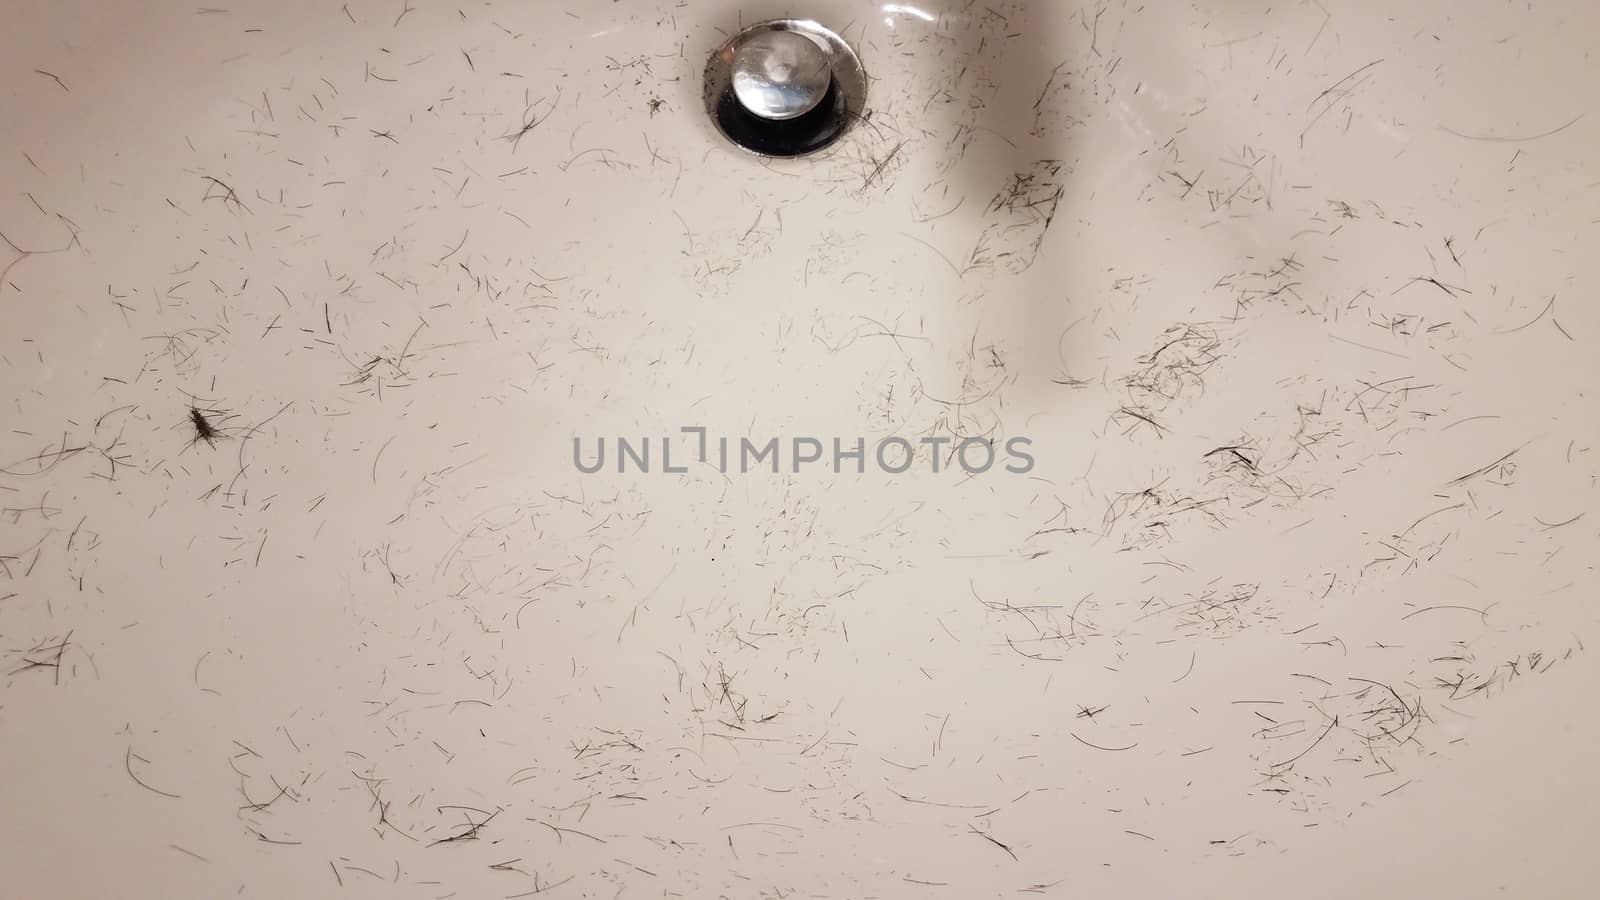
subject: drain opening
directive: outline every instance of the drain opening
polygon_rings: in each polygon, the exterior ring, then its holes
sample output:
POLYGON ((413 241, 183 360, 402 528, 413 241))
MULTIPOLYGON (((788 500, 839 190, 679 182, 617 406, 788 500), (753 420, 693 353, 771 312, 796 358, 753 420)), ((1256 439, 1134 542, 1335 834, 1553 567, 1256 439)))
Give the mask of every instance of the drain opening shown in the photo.
POLYGON ((867 79, 855 52, 835 33, 813 21, 786 19, 754 25, 729 40, 710 58, 705 73, 705 101, 707 112, 720 132, 734 144, 759 155, 784 158, 799 157, 818 152, 840 139, 863 113, 867 79))

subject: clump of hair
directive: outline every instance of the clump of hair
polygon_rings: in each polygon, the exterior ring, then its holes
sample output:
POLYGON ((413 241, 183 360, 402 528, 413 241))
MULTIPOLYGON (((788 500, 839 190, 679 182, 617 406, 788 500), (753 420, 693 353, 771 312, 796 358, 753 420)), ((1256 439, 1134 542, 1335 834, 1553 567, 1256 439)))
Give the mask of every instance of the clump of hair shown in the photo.
POLYGON ((188 412, 188 420, 194 431, 194 436, 191 441, 191 445, 203 441, 209 445, 213 445, 222 435, 215 423, 207 417, 207 413, 191 402, 188 412))

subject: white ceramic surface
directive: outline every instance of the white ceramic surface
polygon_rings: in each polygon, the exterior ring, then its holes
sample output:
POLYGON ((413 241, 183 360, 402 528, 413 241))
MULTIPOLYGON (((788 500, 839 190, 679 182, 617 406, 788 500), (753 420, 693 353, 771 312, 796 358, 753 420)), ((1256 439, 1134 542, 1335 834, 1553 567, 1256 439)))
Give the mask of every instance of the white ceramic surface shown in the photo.
POLYGON ((918 3, 351 3, 105 4, 11 0, 0 44, 0 897, 321 897, 1580 897, 1595 881, 1596 490, 1600 89, 1594 3, 918 3), (866 120, 820 158, 769 164, 725 145, 705 117, 698 82, 708 53, 743 24, 784 15, 820 19, 854 42, 872 79, 866 120), (572 440, 660 438, 691 426, 738 438, 1028 437, 1032 472, 884 471, 578 472, 572 440), (197 441, 191 404, 221 433, 197 441))

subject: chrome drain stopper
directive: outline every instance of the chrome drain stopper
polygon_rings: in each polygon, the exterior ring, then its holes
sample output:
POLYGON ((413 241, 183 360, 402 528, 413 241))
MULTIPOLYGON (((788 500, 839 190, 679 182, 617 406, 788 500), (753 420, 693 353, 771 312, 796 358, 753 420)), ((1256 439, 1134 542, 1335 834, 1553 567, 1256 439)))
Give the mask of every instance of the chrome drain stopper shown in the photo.
POLYGON ((812 20, 782 19, 751 26, 730 39, 711 56, 705 71, 704 96, 707 110, 720 132, 737 145, 758 154, 775 157, 795 157, 817 152, 839 139, 864 109, 867 81, 858 57, 840 36, 812 20))
POLYGON ((798 32, 783 30, 764 30, 746 34, 735 44, 732 77, 733 92, 741 104, 754 115, 767 120, 790 120, 811 111, 822 101, 832 83, 832 69, 829 49, 798 32))

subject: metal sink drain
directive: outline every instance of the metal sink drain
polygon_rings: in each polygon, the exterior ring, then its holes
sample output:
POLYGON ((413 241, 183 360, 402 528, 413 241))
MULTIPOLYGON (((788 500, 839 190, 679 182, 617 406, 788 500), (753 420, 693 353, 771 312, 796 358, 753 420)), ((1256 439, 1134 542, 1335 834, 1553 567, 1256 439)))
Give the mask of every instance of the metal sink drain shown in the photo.
POLYGON ((812 20, 780 19, 751 26, 722 45, 707 63, 704 80, 704 99, 707 111, 720 132, 732 142, 749 151, 769 157, 799 157, 820 151, 842 137, 864 109, 867 79, 857 55, 839 35, 812 20))

